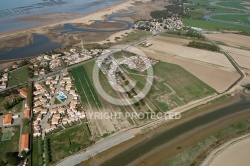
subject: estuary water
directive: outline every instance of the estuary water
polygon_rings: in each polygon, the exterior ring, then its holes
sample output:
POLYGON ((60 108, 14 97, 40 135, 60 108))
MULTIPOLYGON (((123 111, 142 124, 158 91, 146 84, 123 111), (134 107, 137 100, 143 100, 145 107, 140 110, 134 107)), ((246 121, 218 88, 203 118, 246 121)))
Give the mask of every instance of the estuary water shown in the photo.
POLYGON ((33 35, 33 43, 29 45, 23 47, 17 48, 11 49, 13 50, 4 51, 0 52, 0 60, 16 59, 20 58, 24 58, 29 57, 36 56, 43 53, 54 50, 61 47, 61 43, 57 43, 53 42, 47 37, 42 35, 34 34, 33 35))
POLYGON ((29 16, 33 16, 43 14, 65 13, 69 13, 84 14, 91 12, 96 11, 122 1, 120 0, 31 0, 0 0, 0 32, 6 32, 16 30, 33 26, 39 24, 39 22, 20 21, 17 19, 29 16))

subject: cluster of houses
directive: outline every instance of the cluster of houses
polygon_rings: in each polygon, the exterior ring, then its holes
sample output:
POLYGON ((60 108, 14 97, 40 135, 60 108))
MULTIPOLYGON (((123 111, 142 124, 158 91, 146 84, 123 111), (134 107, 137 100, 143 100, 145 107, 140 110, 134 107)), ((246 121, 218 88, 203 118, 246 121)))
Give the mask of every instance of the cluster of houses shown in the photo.
POLYGON ((117 86, 118 88, 121 87, 116 85, 118 85, 122 82, 119 76, 117 76, 117 73, 121 72, 122 73, 123 71, 120 66, 121 65, 126 65, 128 68, 137 70, 142 72, 146 70, 158 62, 157 60, 149 58, 145 56, 142 56, 137 55, 128 57, 125 56, 117 61, 113 56, 108 56, 107 58, 103 59, 96 59, 96 62, 98 66, 103 73, 105 75, 106 75, 109 82, 111 86, 117 86))
POLYGON ((102 55, 112 52, 108 49, 94 49, 86 50, 88 49, 83 49, 82 52, 93 57, 99 57, 97 56, 102 55))
POLYGON ((7 73, 4 73, 0 78, 0 89, 5 89, 7 86, 8 81, 9 73, 5 72, 7 73))
POLYGON ((168 30, 178 30, 182 29, 184 25, 183 24, 183 23, 179 17, 177 16, 179 15, 174 15, 171 17, 166 19, 165 26, 164 28, 168 30))
POLYGON ((85 113, 78 110, 79 100, 79 96, 76 91, 72 84, 72 80, 69 75, 68 71, 63 71, 61 75, 58 75, 54 77, 48 77, 44 84, 39 82, 34 82, 34 86, 36 90, 33 93, 34 105, 33 112, 37 115, 33 122, 34 133, 32 134, 35 136, 41 136, 42 132, 48 133, 56 129, 58 126, 72 123, 73 122, 78 121, 85 118, 85 113), (60 103, 52 103, 52 99, 56 100, 56 99, 60 101, 60 103), (42 120, 47 116, 45 124, 41 124, 42 120))
POLYGON ((68 66, 82 62, 92 58, 92 56, 84 51, 86 50, 84 48, 83 50, 79 52, 75 49, 70 49, 70 51, 68 52, 64 52, 65 57, 64 55, 62 58, 63 60, 68 66))
POLYGON ((136 56, 125 57, 122 61, 119 62, 120 65, 124 64, 130 69, 134 69, 142 72, 146 70, 158 62, 157 60, 149 58, 145 56, 140 56, 136 55, 136 56))
POLYGON ((173 14, 172 16, 165 19, 164 18, 162 22, 158 22, 160 21, 154 19, 150 20, 146 20, 138 21, 135 23, 133 27, 136 29, 141 30, 149 31, 153 33, 156 32, 162 32, 166 30, 179 30, 183 28, 183 24, 181 20, 178 16, 179 15, 173 14))
POLYGON ((47 73, 49 71, 46 71, 49 66, 50 70, 55 70, 55 69, 64 65, 68 66, 76 64, 87 60, 92 58, 93 57, 105 54, 110 52, 110 50, 104 49, 91 49, 89 50, 85 49, 79 50, 81 51, 74 49, 70 49, 69 52, 57 53, 51 54, 47 53, 31 59, 30 62, 34 64, 33 67, 36 68, 39 66, 39 69, 34 71, 34 75, 43 75, 47 73), (47 69, 46 67, 47 65, 47 69))
POLYGON ((9 76, 10 69, 11 70, 13 70, 18 68, 19 66, 19 64, 15 62, 15 63, 12 64, 9 68, 5 68, 3 71, 2 76, 0 73, 0 90, 8 88, 7 87, 9 76))

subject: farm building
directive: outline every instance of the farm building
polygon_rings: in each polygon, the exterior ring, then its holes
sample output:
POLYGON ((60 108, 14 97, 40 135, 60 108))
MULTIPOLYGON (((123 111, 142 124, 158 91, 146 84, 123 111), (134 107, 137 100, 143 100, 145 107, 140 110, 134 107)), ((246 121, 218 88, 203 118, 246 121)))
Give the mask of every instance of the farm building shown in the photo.
POLYGON ((23 89, 19 89, 18 91, 23 98, 27 98, 28 93, 27 92, 27 91, 23 89))
POLYGON ((21 147, 22 152, 24 150, 25 151, 29 151, 29 134, 28 133, 26 134, 22 134, 21 147))
POLYGON ((3 122, 3 126, 10 126, 12 123, 12 115, 10 112, 8 115, 7 113, 4 117, 3 122))

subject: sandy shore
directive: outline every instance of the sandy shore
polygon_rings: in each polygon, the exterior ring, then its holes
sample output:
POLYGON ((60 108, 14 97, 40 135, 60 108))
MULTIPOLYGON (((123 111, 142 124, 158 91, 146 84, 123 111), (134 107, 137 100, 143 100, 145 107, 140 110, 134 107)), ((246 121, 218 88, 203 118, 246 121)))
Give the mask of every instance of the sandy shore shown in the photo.
POLYGON ((207 165, 211 166, 222 166, 220 165, 233 166, 237 165, 244 166, 248 166, 249 164, 250 144, 250 140, 249 133, 247 138, 241 138, 241 137, 231 141, 225 145, 222 145, 222 151, 217 153, 215 157, 210 164, 207 165), (236 142, 233 142, 234 141, 236 142))
MULTIPOLYGON (((68 23, 79 23, 90 24, 93 22, 90 20, 100 20, 104 19, 106 15, 110 15, 111 14, 119 11, 126 10, 130 7, 134 5, 133 4, 135 0, 127 0, 124 2, 120 2, 122 3, 112 5, 106 8, 83 15, 77 16, 79 17, 71 20, 68 20, 57 22, 52 23, 44 22, 38 25, 27 28, 22 29, 10 32, 0 33, 0 38, 6 37, 12 35, 18 35, 21 33, 31 33, 29 32, 36 33, 41 33, 44 31, 43 28, 49 28, 63 24, 68 23)), ((51 17, 55 17, 55 14, 51 14, 51 17)), ((61 14, 62 13, 58 14, 61 15, 61 14)), ((46 16, 49 17, 49 15, 46 16)))

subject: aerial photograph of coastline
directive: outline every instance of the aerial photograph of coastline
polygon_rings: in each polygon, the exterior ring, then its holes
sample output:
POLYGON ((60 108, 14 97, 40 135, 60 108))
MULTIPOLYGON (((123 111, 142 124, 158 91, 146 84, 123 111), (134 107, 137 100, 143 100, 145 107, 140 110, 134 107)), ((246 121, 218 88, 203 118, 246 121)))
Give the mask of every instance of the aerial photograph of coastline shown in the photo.
POLYGON ((250 7, 250 0, 31 0, 0 0, 0 166, 237 166, 250 166, 250 7))

